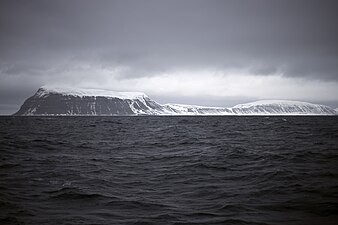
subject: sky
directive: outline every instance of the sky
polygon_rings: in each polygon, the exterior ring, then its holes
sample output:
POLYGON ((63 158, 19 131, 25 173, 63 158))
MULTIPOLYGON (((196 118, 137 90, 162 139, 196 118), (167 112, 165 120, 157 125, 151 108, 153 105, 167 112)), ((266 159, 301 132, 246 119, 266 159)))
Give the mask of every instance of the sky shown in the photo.
POLYGON ((231 106, 252 101, 266 99, 283 99, 304 101, 338 107, 338 1, 318 0, 193 0, 114 0, 108 1, 70 0, 47 1, 43 0, 0 0, 0 114, 11 114, 18 110, 25 99, 33 95, 40 86, 46 85, 103 89, 119 91, 141 91, 160 103, 179 103, 212 106, 231 106))

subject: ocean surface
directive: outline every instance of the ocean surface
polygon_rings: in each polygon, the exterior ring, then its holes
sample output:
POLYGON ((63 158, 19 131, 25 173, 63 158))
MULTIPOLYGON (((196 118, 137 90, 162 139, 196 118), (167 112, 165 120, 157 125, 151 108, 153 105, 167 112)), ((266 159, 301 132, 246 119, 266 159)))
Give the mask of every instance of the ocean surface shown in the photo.
POLYGON ((0 224, 169 224, 296 224, 338 224, 338 117, 289 116, 285 117, 242 116, 146 117, 0 117, 0 224))

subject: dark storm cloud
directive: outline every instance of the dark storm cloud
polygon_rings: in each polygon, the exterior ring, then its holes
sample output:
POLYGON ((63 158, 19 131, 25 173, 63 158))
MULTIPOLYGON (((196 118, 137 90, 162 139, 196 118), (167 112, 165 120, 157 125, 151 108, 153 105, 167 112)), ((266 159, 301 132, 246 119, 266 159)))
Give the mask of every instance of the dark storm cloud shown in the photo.
MULTIPOLYGON (((0 23, 1 35, 0 39, 1 47, 1 61, 23 68, 20 64, 51 65, 68 57, 85 57, 92 54, 102 64, 115 65, 120 64, 133 67, 134 76, 150 74, 152 71, 182 68, 210 67, 223 69, 232 68, 248 68, 258 73, 267 74, 278 70, 288 76, 297 76, 314 77, 318 79, 338 79, 338 50, 337 8, 336 1, 274 1, 267 0, 245 1, 108 1, 17 1, 1 1, 0 23)), ((91 56, 86 60, 94 60, 91 56)))

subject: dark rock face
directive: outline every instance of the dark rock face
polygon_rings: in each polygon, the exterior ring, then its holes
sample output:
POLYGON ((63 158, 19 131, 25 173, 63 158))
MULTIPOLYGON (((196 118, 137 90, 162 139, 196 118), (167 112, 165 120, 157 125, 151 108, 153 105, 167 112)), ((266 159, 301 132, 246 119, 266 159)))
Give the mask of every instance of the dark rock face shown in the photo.
POLYGON ((154 111, 161 111, 163 107, 155 102, 148 98, 140 99, 123 99, 106 97, 96 96, 82 96, 84 97, 58 94, 54 93, 49 93, 51 94, 42 97, 35 95, 27 99, 15 115, 98 115, 96 116, 105 115, 125 115, 148 114, 154 114, 154 111))

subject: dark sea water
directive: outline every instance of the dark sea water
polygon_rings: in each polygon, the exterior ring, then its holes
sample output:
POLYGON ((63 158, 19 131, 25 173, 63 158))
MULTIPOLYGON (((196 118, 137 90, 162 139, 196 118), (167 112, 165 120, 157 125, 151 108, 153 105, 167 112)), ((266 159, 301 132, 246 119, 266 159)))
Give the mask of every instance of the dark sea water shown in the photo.
POLYGON ((225 117, 0 117, 0 224, 263 224, 338 224, 338 117, 225 117))

